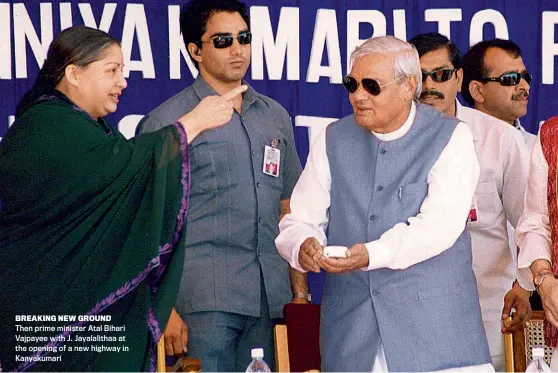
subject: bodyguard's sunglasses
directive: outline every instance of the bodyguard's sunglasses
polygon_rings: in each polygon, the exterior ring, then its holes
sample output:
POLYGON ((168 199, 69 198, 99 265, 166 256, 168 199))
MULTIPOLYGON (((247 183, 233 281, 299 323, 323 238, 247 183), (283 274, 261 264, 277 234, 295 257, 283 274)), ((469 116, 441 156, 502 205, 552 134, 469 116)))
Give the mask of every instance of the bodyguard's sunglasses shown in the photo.
POLYGON ((500 75, 502 76, 492 78, 487 77, 479 79, 479 81, 484 83, 491 82, 499 82, 503 86, 515 86, 519 84, 522 78, 530 85, 532 80, 532 76, 530 73, 526 72, 521 73, 517 72, 511 72, 500 75))
POLYGON ((356 79, 348 75, 343 78, 343 85, 349 93, 354 93, 358 88, 359 84, 362 84, 363 88, 369 93, 374 96, 378 96, 381 92, 381 88, 382 88, 396 81, 400 80, 403 76, 400 77, 382 85, 379 84, 376 80, 369 78, 363 78, 360 83, 356 79))
POLYGON ((450 80, 455 72, 458 70, 456 69, 439 69, 434 71, 426 72, 422 71, 422 82, 426 81, 427 77, 430 76, 433 81, 436 82, 445 82, 450 80))
MULTIPOLYGON (((235 38, 231 35, 218 35, 213 37, 208 41, 199 41, 199 43, 208 43, 212 42, 216 49, 223 49, 232 46, 235 38)), ((250 44, 252 39, 252 35, 250 31, 241 31, 236 38, 241 45, 245 45, 250 44)))

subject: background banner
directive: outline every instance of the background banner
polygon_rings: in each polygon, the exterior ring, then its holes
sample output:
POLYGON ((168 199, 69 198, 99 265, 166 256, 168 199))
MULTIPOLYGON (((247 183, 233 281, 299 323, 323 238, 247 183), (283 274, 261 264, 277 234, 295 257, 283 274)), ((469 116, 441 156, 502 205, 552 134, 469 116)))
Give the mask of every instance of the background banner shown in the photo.
MULTIPOLYGON (((555 109, 558 92, 555 76, 558 47, 556 28, 558 21, 558 2, 553 0, 301 0, 247 0, 251 13, 252 47, 252 62, 246 77, 256 90, 275 99, 287 109, 293 120, 297 148, 304 166, 312 138, 328 123, 352 112, 341 82, 347 71, 350 52, 364 40, 372 36, 393 35, 406 40, 419 33, 437 31, 447 36, 456 43, 464 54, 471 44, 496 37, 513 40, 521 47, 525 64, 533 76, 528 113, 520 122, 529 132, 537 133, 540 122, 558 113, 555 109)), ((0 138, 13 121, 16 103, 32 85, 44 58, 47 49, 54 36, 63 29, 78 24, 99 28, 122 40, 128 86, 121 99, 117 113, 110 116, 109 121, 130 137, 141 117, 192 82, 197 72, 189 60, 179 29, 179 16, 181 1, 148 0, 107 2, 94 0, 0 2, 0 138)))

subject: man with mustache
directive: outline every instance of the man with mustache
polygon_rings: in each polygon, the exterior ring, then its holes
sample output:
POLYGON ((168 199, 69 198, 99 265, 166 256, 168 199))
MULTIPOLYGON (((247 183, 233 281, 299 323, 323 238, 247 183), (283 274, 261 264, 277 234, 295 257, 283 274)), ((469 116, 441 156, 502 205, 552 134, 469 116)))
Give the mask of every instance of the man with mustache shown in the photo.
MULTIPOLYGON (((173 328, 165 330, 165 340, 169 339, 167 354, 182 353, 183 344, 188 343, 188 356, 201 358, 203 371, 244 371, 250 362, 250 350, 255 347, 264 347, 266 361, 273 367, 274 357, 272 320, 282 317, 282 308, 287 302, 309 303, 306 275, 290 269, 275 248, 274 240, 277 235, 280 216, 289 210, 289 198, 302 167, 295 148, 292 125, 287 111, 277 102, 249 87, 244 93, 235 97, 231 121, 219 129, 204 132, 191 143, 189 149, 192 178, 186 238, 185 263, 176 306, 175 319, 183 318, 189 329, 173 328)), ((243 79, 249 66, 251 37, 248 10, 239 0, 193 0, 184 5, 180 17, 182 35, 189 54, 200 73, 194 83, 165 102, 146 116, 140 124, 142 131, 153 131, 195 109, 199 102, 247 84, 243 79)))
POLYGON ((481 317, 477 288, 472 268, 470 236, 465 227, 479 172, 471 131, 467 125, 413 100, 419 97, 422 82, 418 53, 412 45, 391 36, 368 39, 351 54, 351 73, 343 79, 354 113, 329 125, 313 143, 306 166, 293 192, 291 203, 292 212, 282 219, 276 243, 281 255, 296 269, 315 272, 326 271, 320 330, 322 371, 433 371, 454 368, 471 371, 493 371, 481 317), (325 244, 348 247, 343 258, 330 258, 323 254, 325 244))
POLYGON ((470 106, 506 122, 520 130, 529 149, 532 150, 536 140, 536 136, 526 131, 520 124, 520 118, 526 115, 530 88, 531 76, 528 72, 521 57, 521 49, 512 41, 500 39, 493 39, 480 42, 473 46, 464 57, 464 75, 462 96, 470 106))
POLYGON ((523 210, 528 168, 528 151, 519 133, 506 123, 480 111, 462 106, 456 97, 461 88, 463 78, 462 55, 455 44, 439 33, 428 33, 415 36, 409 42, 417 48, 420 57, 423 85, 420 101, 433 107, 468 124, 473 134, 476 155, 480 164, 480 176, 474 197, 470 220, 468 226, 471 233, 473 257, 473 267, 477 281, 483 320, 490 348, 493 365, 497 371, 505 369, 505 358, 502 332, 515 332, 530 316, 529 292, 521 288, 516 281, 517 276, 515 252, 509 245, 507 226, 508 221, 515 227, 523 210), (512 306, 516 308, 517 313, 511 324, 502 328, 502 318, 507 318, 512 306))

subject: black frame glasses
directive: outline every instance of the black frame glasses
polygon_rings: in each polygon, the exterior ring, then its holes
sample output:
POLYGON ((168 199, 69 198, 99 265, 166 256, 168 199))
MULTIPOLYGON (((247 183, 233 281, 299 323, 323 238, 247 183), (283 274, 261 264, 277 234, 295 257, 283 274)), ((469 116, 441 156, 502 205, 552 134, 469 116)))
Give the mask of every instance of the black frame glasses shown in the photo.
POLYGON ((520 72, 509 72, 501 75, 502 76, 492 78, 488 77, 479 79, 479 81, 483 83, 492 82, 497 82, 503 86, 515 86, 519 84, 522 78, 530 85, 532 80, 532 75, 527 72, 518 73, 520 72))
POLYGON ((382 88, 396 81, 397 81, 404 77, 402 76, 382 85, 379 84, 376 80, 369 78, 363 78, 360 83, 354 78, 348 75, 343 78, 343 86, 349 93, 353 93, 357 90, 359 85, 362 84, 363 88, 369 93, 374 96, 378 96, 381 92, 381 88, 382 88))
MULTIPOLYGON (((211 38, 211 40, 206 41, 200 40, 198 46, 201 46, 201 43, 213 43, 213 46, 217 49, 224 49, 230 47, 233 43, 235 38, 231 35, 218 35, 211 38)), ((239 33, 236 39, 241 45, 246 45, 251 43, 252 37, 251 31, 243 31, 239 33)))
POLYGON ((453 76, 453 74, 458 70, 456 69, 437 69, 439 70, 434 70, 429 72, 421 71, 422 75, 422 80, 424 83, 429 75, 433 81, 438 83, 443 82, 449 81, 453 76))

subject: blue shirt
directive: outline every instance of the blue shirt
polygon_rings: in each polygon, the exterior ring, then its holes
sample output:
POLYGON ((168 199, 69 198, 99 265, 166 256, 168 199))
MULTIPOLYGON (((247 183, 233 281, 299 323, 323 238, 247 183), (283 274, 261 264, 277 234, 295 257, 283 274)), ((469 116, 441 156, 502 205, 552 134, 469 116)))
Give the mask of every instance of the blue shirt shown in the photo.
MULTIPOLYGON (((260 270, 263 276, 271 317, 281 317, 283 305, 291 300, 288 265, 278 254, 274 242, 277 235, 281 200, 289 199, 302 168, 295 148, 293 130, 289 116, 285 109, 272 99, 259 94, 250 87, 244 94, 241 113, 235 112, 227 125, 201 133, 189 146, 191 161, 192 179, 186 236, 186 254, 184 271, 176 309, 181 313, 204 311, 222 311, 252 316, 260 316, 260 270), (263 173, 264 148, 273 144, 280 150, 281 157, 278 178, 263 173)), ((175 121, 192 109, 205 97, 216 94, 207 84, 200 75, 193 84, 168 100, 145 117, 140 124, 142 132, 154 131, 175 121)))

